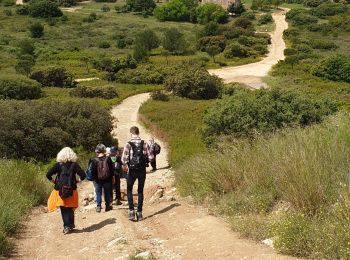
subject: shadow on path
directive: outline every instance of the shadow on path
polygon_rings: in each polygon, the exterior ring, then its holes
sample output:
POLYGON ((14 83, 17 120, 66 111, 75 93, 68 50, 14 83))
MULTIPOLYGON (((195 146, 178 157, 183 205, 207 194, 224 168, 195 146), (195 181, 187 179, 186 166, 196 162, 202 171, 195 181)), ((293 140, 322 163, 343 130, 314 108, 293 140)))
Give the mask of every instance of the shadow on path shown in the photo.
POLYGON ((84 228, 80 230, 74 230, 74 233, 84 233, 93 232, 103 228, 104 227, 108 225, 114 224, 116 223, 116 219, 114 218, 111 218, 104 220, 99 223, 91 225, 90 227, 84 228))
POLYGON ((156 212, 151 215, 148 216, 143 219, 146 220, 146 219, 154 217, 156 215, 162 214, 167 212, 176 207, 181 206, 181 204, 179 203, 176 203, 172 204, 163 209, 156 212))

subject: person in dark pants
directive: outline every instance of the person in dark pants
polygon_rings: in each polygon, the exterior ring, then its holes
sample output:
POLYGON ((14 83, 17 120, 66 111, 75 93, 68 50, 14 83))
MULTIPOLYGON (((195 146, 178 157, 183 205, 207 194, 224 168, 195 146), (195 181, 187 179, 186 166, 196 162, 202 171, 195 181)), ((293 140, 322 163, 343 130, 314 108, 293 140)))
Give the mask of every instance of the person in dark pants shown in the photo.
POLYGON ((154 151, 154 146, 155 142, 153 136, 149 141, 149 145, 150 151, 153 155, 153 160, 150 161, 150 164, 152 168, 152 170, 154 173, 157 169, 156 158, 156 153, 154 151))
POLYGON ((120 181, 120 179, 122 171, 122 166, 121 157, 118 148, 114 146, 113 145, 110 149, 110 157, 114 166, 114 182, 112 192, 112 200, 114 200, 116 205, 122 205, 121 200, 120 181), (113 191, 115 195, 113 199, 113 191))
POLYGON ((146 166, 148 161, 152 161, 153 157, 148 145, 139 136, 139 127, 133 126, 130 130, 131 135, 131 139, 124 147, 122 156, 123 170, 128 171, 127 178, 127 193, 129 208, 129 220, 135 220, 135 212, 133 200, 133 186, 136 180, 138 180, 138 203, 136 216, 137 220, 142 220, 143 216, 142 217, 143 201, 144 197, 143 192, 144 187, 146 178, 146 166))
POLYGON ((66 234, 70 233, 75 227, 74 215, 74 211, 78 206, 78 201, 77 184, 76 175, 79 175, 80 180, 84 180, 86 177, 85 173, 77 163, 77 156, 71 148, 65 147, 58 153, 57 158, 57 163, 47 172, 46 176, 49 180, 55 184, 54 189, 52 192, 48 201, 48 211, 50 212, 55 211, 57 207, 60 207, 63 223, 63 233, 66 234), (69 177, 68 187, 71 191, 70 196, 62 198, 62 194, 59 187, 62 187, 61 183, 65 174, 69 177), (57 177, 53 178, 54 174, 57 177))
POLYGON ((94 182, 96 194, 96 201, 97 205, 96 208, 96 212, 101 212, 102 196, 102 191, 103 191, 105 203, 105 212, 109 211, 113 209, 111 205, 111 198, 112 186, 114 175, 114 167, 112 162, 110 158, 106 154, 106 146, 102 144, 98 144, 95 150, 96 156, 93 161, 92 170, 92 174, 94 182))

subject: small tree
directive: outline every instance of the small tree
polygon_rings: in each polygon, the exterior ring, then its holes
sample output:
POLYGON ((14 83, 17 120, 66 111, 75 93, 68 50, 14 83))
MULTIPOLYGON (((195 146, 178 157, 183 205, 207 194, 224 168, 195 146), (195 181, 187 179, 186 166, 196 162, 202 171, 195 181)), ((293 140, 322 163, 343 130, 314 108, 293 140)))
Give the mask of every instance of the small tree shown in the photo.
POLYGON ((39 17, 43 18, 54 17, 58 17, 63 15, 63 14, 59 7, 57 3, 52 1, 46 0, 32 0, 34 1, 30 1, 28 5, 29 15, 33 17, 39 17))
POLYGON ((27 55, 34 56, 35 54, 35 48, 32 41, 28 40, 29 39, 25 39, 20 42, 19 47, 20 48, 19 55, 27 55))
POLYGON ((237 16, 239 16, 244 12, 246 11, 244 5, 239 1, 235 1, 229 5, 228 9, 227 9, 229 13, 233 13, 237 16))
POLYGON ((214 63, 216 63, 215 58, 215 56, 221 52, 221 48, 217 45, 209 45, 206 49, 206 53, 207 51, 208 55, 212 57, 214 63))
POLYGON ((213 3, 207 3, 201 5, 197 7, 197 21, 201 24, 205 24, 211 21, 214 21, 218 23, 226 23, 228 19, 228 15, 227 11, 223 9, 223 7, 217 4, 213 3))
POLYGON ((139 12, 145 12, 145 11, 151 14, 156 6, 154 0, 127 0, 126 3, 126 8, 128 11, 139 12))
POLYGON ((298 63, 298 59, 297 55, 289 55, 291 56, 287 56, 285 59, 285 63, 289 65, 291 65, 293 71, 294 69, 294 65, 298 63))
POLYGON ((135 44, 143 45, 147 51, 151 51, 151 50, 156 48, 159 46, 160 42, 159 38, 157 36, 153 30, 147 29, 137 34, 135 40, 135 44))
POLYGON ((140 44, 141 43, 136 43, 134 44, 133 53, 133 58, 138 62, 147 60, 149 56, 149 52, 144 45, 140 44))
POLYGON ((167 50, 172 53, 177 53, 179 54, 184 52, 185 50, 185 41, 184 36, 180 31, 175 28, 171 28, 165 30, 162 44, 164 49, 167 50))
POLYGON ((37 22, 37 23, 32 24, 29 29, 30 29, 31 37, 34 38, 41 38, 44 34, 44 27, 41 23, 37 22))
POLYGON ((26 75, 28 78, 30 74, 35 63, 33 60, 27 59, 22 59, 18 61, 15 67, 16 72, 26 75))

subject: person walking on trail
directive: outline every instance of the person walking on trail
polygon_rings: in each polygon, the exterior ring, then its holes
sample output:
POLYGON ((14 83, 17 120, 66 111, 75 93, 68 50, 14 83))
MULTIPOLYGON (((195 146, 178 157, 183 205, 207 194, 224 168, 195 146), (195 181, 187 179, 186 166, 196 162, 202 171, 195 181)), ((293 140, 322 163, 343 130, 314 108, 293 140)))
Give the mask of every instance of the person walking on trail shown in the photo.
POLYGON ((114 182, 111 195, 112 196, 112 200, 116 201, 115 202, 116 205, 122 205, 121 200, 120 181, 122 170, 122 166, 121 157, 118 148, 114 146, 113 145, 110 149, 110 157, 112 161, 114 168, 114 182), (115 195, 115 197, 113 200, 113 191, 115 195))
POLYGON ((103 144, 98 144, 95 149, 96 157, 93 159, 91 167, 93 180, 94 181, 96 196, 96 201, 97 205, 96 208, 96 212, 100 213, 102 208, 101 209, 102 199, 102 190, 104 194, 105 206, 105 211, 107 212, 113 209, 111 205, 111 199, 112 185, 114 174, 114 167, 111 159, 106 154, 106 146, 103 144))
POLYGON ((57 163, 47 172, 46 176, 54 185, 54 189, 51 194, 48 201, 48 211, 52 212, 56 210, 56 208, 60 207, 63 223, 63 233, 66 234, 70 233, 75 227, 74 214, 74 210, 78 207, 78 203, 77 180, 76 175, 79 175, 80 180, 84 180, 86 177, 85 173, 77 163, 77 156, 71 148, 65 146, 57 155, 57 163), (53 178, 54 174, 57 177, 53 178))
POLYGON ((130 141, 124 146, 122 157, 123 168, 126 172, 128 169, 127 180, 127 195, 129 207, 129 214, 128 216, 129 220, 134 220, 136 216, 136 221, 137 220, 142 220, 143 216, 142 215, 143 200, 144 198, 143 191, 145 183, 146 177, 146 166, 147 162, 153 160, 153 156, 151 152, 147 143, 139 137, 139 128, 135 126, 130 128, 131 137, 130 141), (135 213, 132 190, 133 192, 133 186, 136 180, 138 180, 138 201, 137 212, 135 216, 135 213))
POLYGON ((152 161, 150 161, 151 167, 152 167, 152 171, 155 172, 157 170, 156 161, 156 156, 160 153, 161 149, 160 145, 154 141, 154 140, 153 136, 149 141, 149 144, 150 150, 154 157, 152 161))

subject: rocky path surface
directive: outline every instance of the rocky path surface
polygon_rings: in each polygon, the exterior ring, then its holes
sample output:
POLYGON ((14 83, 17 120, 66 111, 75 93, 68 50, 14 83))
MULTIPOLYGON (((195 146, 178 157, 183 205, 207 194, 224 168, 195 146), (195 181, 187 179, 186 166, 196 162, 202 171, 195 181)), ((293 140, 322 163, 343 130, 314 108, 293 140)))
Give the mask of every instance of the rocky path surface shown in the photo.
MULTIPOLYGON (((152 257, 158 259, 290 259, 286 256, 278 255, 272 248, 248 240, 240 239, 237 234, 231 231, 227 223, 223 220, 212 216, 207 213, 206 209, 192 205, 188 199, 179 198, 173 185, 174 173, 168 166, 166 145, 157 139, 163 148, 161 154, 157 157, 159 170, 154 173, 148 173, 146 182, 145 193, 144 220, 140 222, 132 222, 127 219, 127 205, 115 206, 113 210, 109 212, 96 213, 93 198, 92 183, 85 181, 79 185, 79 192, 81 205, 76 211, 76 231, 68 235, 62 235, 62 223, 60 212, 46 213, 44 208, 36 208, 24 222, 23 230, 14 241, 16 245, 14 254, 10 258, 20 259, 127 259, 139 252, 146 259, 152 257)), ((149 98, 149 94, 140 94, 126 99, 123 103, 113 108, 111 114, 117 118, 113 132, 119 139, 122 145, 129 139, 129 127, 133 125, 139 125, 142 137, 147 140, 150 135, 138 122, 138 110, 141 104, 149 98)), ((125 180, 122 180, 122 186, 125 190, 125 180)))
POLYGON ((286 46, 283 37, 283 31, 288 28, 288 24, 285 19, 285 14, 289 9, 284 8, 277 12, 272 14, 275 24, 275 32, 270 33, 271 37, 271 43, 269 46, 269 52, 267 56, 262 60, 258 62, 244 65, 231 67, 227 67, 216 69, 209 70, 210 73, 218 76, 223 79, 225 83, 238 82, 246 84, 255 89, 261 88, 266 86, 262 78, 266 76, 273 65, 277 64, 278 61, 284 59, 284 50, 286 46))

